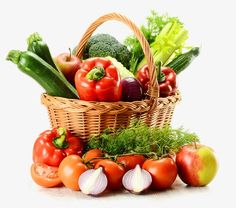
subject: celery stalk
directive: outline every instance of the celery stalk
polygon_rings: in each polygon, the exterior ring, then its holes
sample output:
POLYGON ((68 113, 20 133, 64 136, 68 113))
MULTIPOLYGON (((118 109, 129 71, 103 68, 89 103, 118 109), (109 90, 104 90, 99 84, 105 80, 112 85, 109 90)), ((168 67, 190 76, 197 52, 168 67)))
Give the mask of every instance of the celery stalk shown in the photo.
MULTIPOLYGON (((188 30, 184 29, 182 24, 176 21, 172 21, 172 22, 167 23, 156 37, 155 41, 150 45, 151 47, 151 51, 153 55, 155 63, 160 62, 164 65, 165 65, 173 54, 178 50, 183 48, 186 40, 188 39, 188 30)), ((141 67, 147 63, 146 59, 144 57, 143 59, 138 65, 137 69, 141 68, 141 67)))

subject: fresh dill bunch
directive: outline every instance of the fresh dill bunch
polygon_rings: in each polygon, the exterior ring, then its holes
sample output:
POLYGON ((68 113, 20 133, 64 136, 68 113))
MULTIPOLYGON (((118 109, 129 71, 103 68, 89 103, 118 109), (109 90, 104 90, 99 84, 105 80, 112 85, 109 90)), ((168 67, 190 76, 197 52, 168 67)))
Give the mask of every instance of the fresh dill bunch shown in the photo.
POLYGON ((143 124, 137 123, 130 127, 126 128, 122 128, 114 132, 108 129, 104 131, 101 135, 95 136, 90 139, 87 144, 87 149, 98 148, 110 155, 132 154, 133 153, 142 154, 146 154, 153 153, 157 156, 160 157, 164 155, 171 154, 178 151, 183 145, 192 143, 199 142, 198 136, 183 129, 184 128, 172 129, 171 127, 167 126, 163 128, 151 128, 143 124))

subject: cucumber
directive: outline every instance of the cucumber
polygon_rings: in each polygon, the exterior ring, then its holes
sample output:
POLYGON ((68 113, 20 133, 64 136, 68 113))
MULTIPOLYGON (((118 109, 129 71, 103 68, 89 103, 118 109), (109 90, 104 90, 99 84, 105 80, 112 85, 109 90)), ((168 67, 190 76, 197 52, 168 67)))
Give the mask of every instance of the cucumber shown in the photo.
POLYGON ((13 50, 8 53, 7 60, 9 60, 16 64, 20 70, 31 77, 36 81, 46 90, 47 94, 51 95, 52 96, 56 96, 68 98, 78 98, 78 95, 76 89, 66 80, 50 65, 45 61, 37 55, 30 51, 26 51, 24 52, 16 50, 13 50))
POLYGON ((59 68, 57 68, 56 64, 54 62, 52 57, 48 46, 43 40, 41 36, 37 33, 38 32, 32 34, 28 37, 27 42, 28 46, 27 50, 32 52, 39 56, 41 58, 49 64, 56 70, 58 71, 63 78, 64 79, 66 80, 65 76, 59 68))
POLYGON ((41 36, 37 33, 34 33, 28 37, 27 42, 28 46, 27 50, 32 52, 36 54, 45 61, 49 64, 55 69, 58 70, 54 62, 52 57, 48 46, 43 40, 41 36))
POLYGON ((199 52, 199 47, 195 47, 193 48, 189 51, 185 53, 181 54, 174 59, 169 63, 166 65, 171 68, 176 72, 174 73, 179 74, 181 72, 190 65, 190 64, 194 59, 194 58, 198 56, 200 51, 199 52))

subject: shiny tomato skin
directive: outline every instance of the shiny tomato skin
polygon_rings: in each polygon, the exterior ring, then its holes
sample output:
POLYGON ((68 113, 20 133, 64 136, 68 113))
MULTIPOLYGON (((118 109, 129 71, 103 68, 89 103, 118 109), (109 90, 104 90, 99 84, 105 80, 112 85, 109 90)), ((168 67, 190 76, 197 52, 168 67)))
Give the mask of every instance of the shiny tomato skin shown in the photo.
POLYGON ((100 161, 95 165, 95 169, 100 168, 98 167, 103 167, 103 170, 106 175, 108 179, 108 189, 111 190, 117 190, 121 189, 122 185, 122 178, 125 173, 125 170, 123 166, 121 165, 119 165, 113 161, 106 159, 100 161))
POLYGON ((77 155, 70 155, 65 158, 64 158, 59 166, 58 173, 59 177, 64 185, 68 188, 72 189, 72 190, 76 191, 80 190, 78 183, 78 180, 81 174, 87 170, 88 170, 88 168, 82 161, 81 157, 77 155))
POLYGON ((143 155, 127 155, 125 156, 120 156, 117 158, 117 162, 123 164, 126 170, 127 171, 131 169, 134 169, 137 164, 139 164, 141 168, 146 159, 143 155))
POLYGON ((101 160, 102 159, 95 159, 97 158, 101 158, 103 156, 103 152, 99 149, 90 149, 90 150, 86 152, 83 156, 83 160, 86 164, 87 163, 89 162, 92 166, 97 165, 95 164, 101 160))
POLYGON ((171 186, 174 182, 177 176, 177 168, 176 164, 172 158, 161 158, 163 159, 155 160, 149 159, 145 161, 142 167, 142 168, 146 170, 151 174, 152 178, 152 188, 158 190, 162 190, 170 188, 171 186))
POLYGON ((33 163, 31 166, 31 176, 35 183, 36 183, 41 186, 46 187, 46 188, 53 187, 57 186, 61 184, 61 181, 58 175, 58 167, 49 166, 45 164, 41 163, 33 163))

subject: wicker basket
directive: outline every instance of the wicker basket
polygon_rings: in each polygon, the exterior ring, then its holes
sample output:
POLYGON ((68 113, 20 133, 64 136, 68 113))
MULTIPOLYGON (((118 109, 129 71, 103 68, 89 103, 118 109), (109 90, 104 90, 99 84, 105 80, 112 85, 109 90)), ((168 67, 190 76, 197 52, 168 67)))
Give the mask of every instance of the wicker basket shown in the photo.
POLYGON ((161 127, 170 124, 176 103, 180 100, 180 96, 179 92, 172 96, 164 98, 159 98, 159 89, 157 81, 156 83, 157 72, 151 52, 147 41, 139 29, 134 23, 124 16, 116 13, 112 13, 102 16, 92 23, 83 36, 77 47, 77 56, 81 57, 84 48, 88 40, 97 27, 109 20, 115 20, 123 23, 131 29, 139 41, 141 45, 148 63, 150 79, 150 85, 147 94, 147 99, 141 101, 127 102, 97 102, 85 101, 77 99, 69 99, 60 97, 50 96, 46 94, 42 94, 41 99, 42 103, 47 107, 52 127, 60 127, 62 126, 68 128, 72 133, 86 141, 91 135, 98 134, 108 127, 116 129, 122 126, 129 126, 133 122, 139 120, 152 127, 161 127))

